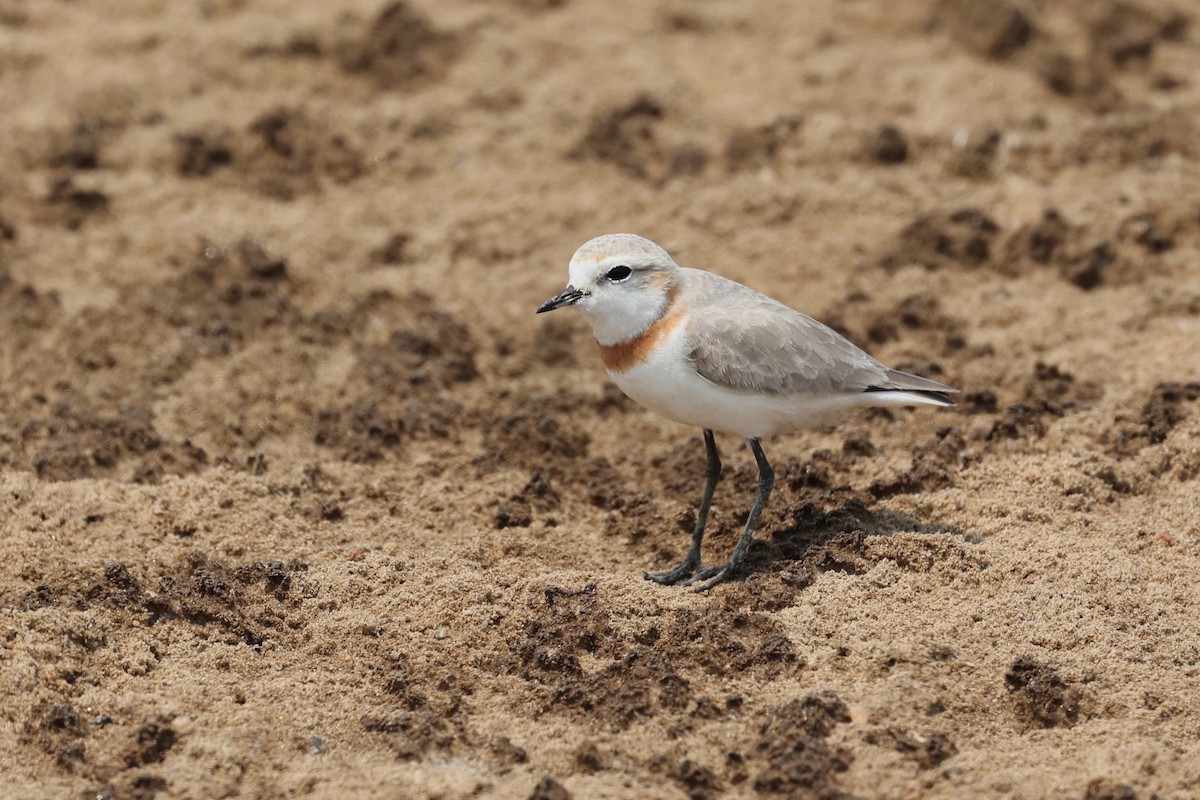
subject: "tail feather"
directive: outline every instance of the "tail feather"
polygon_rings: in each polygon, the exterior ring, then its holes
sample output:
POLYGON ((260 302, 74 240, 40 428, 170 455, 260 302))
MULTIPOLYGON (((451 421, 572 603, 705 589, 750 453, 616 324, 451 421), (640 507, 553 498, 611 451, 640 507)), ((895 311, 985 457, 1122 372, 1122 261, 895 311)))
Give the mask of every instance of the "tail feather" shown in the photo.
POLYGON ((897 370, 889 369, 886 376, 886 380, 863 391, 870 393, 879 393, 878 400, 886 400, 886 405, 925 404, 943 406, 952 406, 956 404, 951 395, 959 393, 957 389, 930 379, 897 370))

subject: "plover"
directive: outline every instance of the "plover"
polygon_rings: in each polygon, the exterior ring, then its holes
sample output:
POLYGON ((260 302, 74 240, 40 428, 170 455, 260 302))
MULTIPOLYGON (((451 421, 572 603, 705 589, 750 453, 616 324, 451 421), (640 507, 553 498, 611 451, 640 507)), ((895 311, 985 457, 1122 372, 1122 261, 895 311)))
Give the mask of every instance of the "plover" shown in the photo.
POLYGON ((646 578, 663 584, 693 585, 702 592, 735 575, 744 559, 774 482, 774 473, 762 449, 761 439, 802 427, 827 423, 848 409, 876 406, 954 405, 951 397, 957 390, 936 381, 888 368, 824 324, 738 282, 705 271, 680 267, 663 248, 641 236, 623 233, 595 237, 577 250, 569 264, 569 286, 537 309, 538 314, 569 306, 580 309, 591 326, 609 376, 628 397, 669 419, 702 429, 707 458, 706 482, 690 548, 681 563, 668 571, 644 574, 646 578), (701 549, 706 521, 722 468, 713 431, 735 434, 745 439, 758 465, 758 492, 733 553, 725 564, 703 567, 701 549))

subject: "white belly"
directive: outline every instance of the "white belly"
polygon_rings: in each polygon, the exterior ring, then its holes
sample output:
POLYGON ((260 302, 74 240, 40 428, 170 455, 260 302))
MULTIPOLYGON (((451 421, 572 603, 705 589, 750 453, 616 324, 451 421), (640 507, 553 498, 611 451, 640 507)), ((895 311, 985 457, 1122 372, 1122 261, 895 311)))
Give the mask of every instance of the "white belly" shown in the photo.
POLYGON ((687 325, 679 325, 646 361, 624 372, 609 372, 610 377, 624 393, 643 406, 667 418, 684 424, 738 435, 744 438, 761 438, 807 426, 823 424, 845 409, 866 404, 853 395, 824 396, 808 395, 779 396, 737 392, 720 387, 699 375, 684 355, 684 332, 687 325))

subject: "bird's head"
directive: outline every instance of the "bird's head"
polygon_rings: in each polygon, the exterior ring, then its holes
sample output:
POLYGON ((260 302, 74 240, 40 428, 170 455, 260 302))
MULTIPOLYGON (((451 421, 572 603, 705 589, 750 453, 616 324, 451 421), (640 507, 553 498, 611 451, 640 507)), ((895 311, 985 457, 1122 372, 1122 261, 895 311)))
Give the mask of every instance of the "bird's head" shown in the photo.
POLYGON ((569 263, 569 284, 563 291, 540 306, 537 314, 572 305, 584 314, 600 344, 614 344, 636 336, 661 317, 670 304, 679 279, 680 269, 665 250, 650 240, 631 234, 609 234, 592 239, 578 249, 569 263))

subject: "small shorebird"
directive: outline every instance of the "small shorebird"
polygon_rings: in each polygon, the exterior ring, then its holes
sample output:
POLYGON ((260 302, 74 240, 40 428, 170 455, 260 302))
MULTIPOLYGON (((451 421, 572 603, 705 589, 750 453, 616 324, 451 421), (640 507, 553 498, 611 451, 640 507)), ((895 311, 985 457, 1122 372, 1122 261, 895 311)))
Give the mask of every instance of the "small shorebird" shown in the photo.
POLYGON ((536 310, 541 313, 568 306, 578 308, 590 323, 609 377, 633 400, 669 419, 702 428, 707 455, 706 483, 690 549, 682 562, 671 570, 644 575, 647 579, 666 584, 695 585, 700 592, 734 576, 743 561, 774 482, 774 473, 759 443, 762 438, 830 421, 847 409, 876 406, 952 405, 955 389, 935 381, 888 368, 825 325, 739 283, 708 272, 678 266, 661 246, 634 234, 609 234, 589 240, 574 254, 569 265, 569 286, 536 310), (758 492, 732 556, 724 564, 704 568, 700 557, 705 525, 722 466, 712 432, 717 430, 744 437, 759 466, 758 492))

